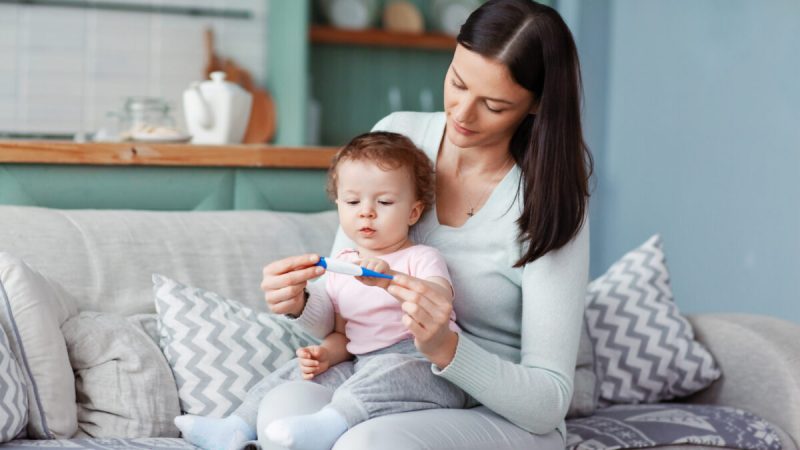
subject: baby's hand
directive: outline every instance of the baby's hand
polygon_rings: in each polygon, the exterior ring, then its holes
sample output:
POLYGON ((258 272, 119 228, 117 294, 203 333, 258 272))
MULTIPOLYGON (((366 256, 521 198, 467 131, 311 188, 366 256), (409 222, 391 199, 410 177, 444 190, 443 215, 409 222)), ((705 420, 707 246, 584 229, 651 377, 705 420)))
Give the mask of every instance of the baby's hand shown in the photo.
MULTIPOLYGON (((359 265, 370 270, 380 273, 391 274, 392 272, 388 263, 381 259, 374 257, 363 258, 359 263, 359 265)), ((390 279, 374 277, 355 277, 362 283, 369 286, 376 286, 385 289, 392 283, 390 279)))
POLYGON ((324 372, 329 368, 330 362, 328 350, 321 346, 316 345, 299 348, 296 352, 303 377, 304 380, 311 380, 315 376, 324 372))

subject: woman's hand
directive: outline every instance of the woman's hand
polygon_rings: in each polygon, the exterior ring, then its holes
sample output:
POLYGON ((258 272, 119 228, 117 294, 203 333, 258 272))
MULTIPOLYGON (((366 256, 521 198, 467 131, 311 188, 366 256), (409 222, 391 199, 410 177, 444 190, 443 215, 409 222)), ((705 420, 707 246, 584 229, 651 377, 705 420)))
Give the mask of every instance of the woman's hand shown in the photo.
MULTIPOLYGON (((376 257, 368 257, 359 261, 359 265, 365 268, 379 273, 388 274, 393 273, 390 268, 389 264, 385 261, 376 257)), ((376 286, 385 289, 390 285, 391 281, 390 279, 374 277, 357 277, 355 278, 365 285, 372 286, 376 286)))
POLYGON ((440 284, 416 278, 402 274, 396 274, 387 291, 400 301, 404 315, 402 320, 404 324, 414 336, 417 349, 439 368, 444 368, 449 365, 455 355, 458 339, 458 335, 448 327, 453 309, 453 295, 451 290, 440 284))
POLYGON ((330 366, 330 358, 329 351, 323 346, 316 345, 300 348, 296 352, 302 374, 304 380, 311 380, 315 376, 325 372, 330 366))
POLYGON ((306 254, 298 256, 288 257, 271 263, 264 267, 261 288, 265 293, 265 300, 271 312, 275 314, 288 314, 299 316, 302 312, 305 306, 304 290, 308 281, 323 274, 325 269, 313 265, 319 260, 319 256, 315 254, 306 254))

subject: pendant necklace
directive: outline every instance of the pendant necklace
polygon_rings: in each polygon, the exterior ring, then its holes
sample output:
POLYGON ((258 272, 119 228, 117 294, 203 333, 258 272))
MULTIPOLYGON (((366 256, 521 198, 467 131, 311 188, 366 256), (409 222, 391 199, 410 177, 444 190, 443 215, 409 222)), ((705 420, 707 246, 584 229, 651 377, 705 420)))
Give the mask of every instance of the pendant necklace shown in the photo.
MULTIPOLYGON (((483 193, 476 203, 473 203, 469 197, 466 198, 470 208, 466 213, 470 218, 474 216, 476 212, 475 211, 476 206, 480 206, 484 201, 488 195, 496 185, 492 186, 490 185, 483 193)), ((493 173, 492 179, 496 178, 499 173, 508 165, 508 161, 512 159, 510 154, 508 158, 498 170, 493 173)))

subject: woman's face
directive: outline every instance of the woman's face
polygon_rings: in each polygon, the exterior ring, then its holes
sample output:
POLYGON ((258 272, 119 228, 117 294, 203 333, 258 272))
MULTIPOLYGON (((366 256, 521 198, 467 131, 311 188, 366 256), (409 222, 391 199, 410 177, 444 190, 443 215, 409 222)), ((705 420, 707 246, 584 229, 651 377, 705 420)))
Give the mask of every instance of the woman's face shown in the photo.
POLYGON ((519 124, 529 114, 535 112, 535 103, 532 93, 515 82, 507 66, 499 61, 487 58, 458 44, 446 76, 444 90, 444 105, 447 118, 446 136, 450 142, 459 147, 472 147, 491 146, 509 142, 519 124))

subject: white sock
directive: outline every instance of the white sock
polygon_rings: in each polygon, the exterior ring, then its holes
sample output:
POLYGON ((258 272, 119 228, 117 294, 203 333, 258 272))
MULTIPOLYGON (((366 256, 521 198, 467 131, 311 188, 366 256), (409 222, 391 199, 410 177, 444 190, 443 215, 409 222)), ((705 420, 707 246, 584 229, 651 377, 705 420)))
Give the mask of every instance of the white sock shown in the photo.
POLYGON ((293 450, 330 450, 338 439, 349 428, 345 419, 336 409, 326 407, 316 413, 309 415, 295 416, 277 420, 272 422, 265 428, 264 433, 269 440, 275 443, 289 448, 293 450))
POLYGON ((205 450, 229 450, 237 448, 246 441, 256 439, 256 432, 244 420, 234 414, 224 418, 214 418, 191 415, 183 415, 175 418, 174 422, 181 432, 185 440, 205 450))

